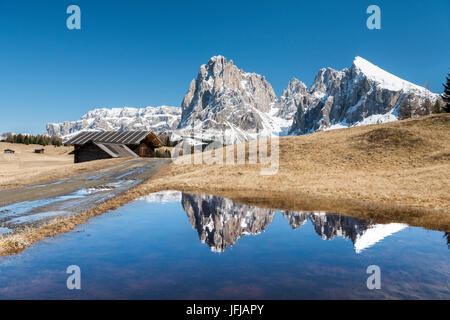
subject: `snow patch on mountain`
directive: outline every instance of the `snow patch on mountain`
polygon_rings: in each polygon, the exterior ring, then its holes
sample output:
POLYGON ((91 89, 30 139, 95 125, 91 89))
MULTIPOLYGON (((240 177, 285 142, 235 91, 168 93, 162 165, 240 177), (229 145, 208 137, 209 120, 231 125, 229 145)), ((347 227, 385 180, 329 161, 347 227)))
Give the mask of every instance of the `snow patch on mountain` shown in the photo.
POLYGON ((369 79, 375 82, 378 86, 394 91, 399 91, 403 90, 408 91, 410 90, 417 91, 423 94, 427 94, 427 89, 424 88, 402 79, 382 69, 361 57, 357 56, 354 60, 353 65, 365 75, 369 79))

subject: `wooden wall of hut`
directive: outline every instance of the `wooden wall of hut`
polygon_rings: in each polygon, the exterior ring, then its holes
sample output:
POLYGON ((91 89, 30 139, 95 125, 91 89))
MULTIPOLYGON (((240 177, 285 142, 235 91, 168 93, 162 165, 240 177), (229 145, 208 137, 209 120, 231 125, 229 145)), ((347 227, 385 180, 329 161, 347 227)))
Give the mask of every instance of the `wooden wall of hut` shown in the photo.
POLYGON ((85 162, 90 161, 102 159, 107 159, 111 158, 111 155, 110 155, 94 144, 92 143, 87 143, 89 144, 81 145, 77 145, 75 146, 74 155, 74 162, 77 163, 85 162))
POLYGON ((149 146, 146 142, 141 142, 138 147, 136 153, 141 157, 153 157, 154 153, 154 148, 153 146, 149 146))

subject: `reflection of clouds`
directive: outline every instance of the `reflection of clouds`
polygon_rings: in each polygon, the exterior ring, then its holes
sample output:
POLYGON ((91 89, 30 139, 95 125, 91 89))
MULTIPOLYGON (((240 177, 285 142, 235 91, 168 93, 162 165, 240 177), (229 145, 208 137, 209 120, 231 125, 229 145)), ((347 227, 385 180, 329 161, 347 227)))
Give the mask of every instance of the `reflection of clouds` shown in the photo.
POLYGON ((2 278, 0 275, 0 299, 23 299, 27 297, 33 297, 33 299, 53 299, 56 297, 63 297, 63 293, 68 291, 65 285, 65 282, 67 277, 65 271, 57 271, 49 269, 45 269, 43 270, 30 270, 27 277, 15 277, 14 279, 2 278))
POLYGON ((385 225, 372 223, 365 220, 356 218, 324 213, 290 212, 283 212, 283 214, 288 220, 294 230, 307 223, 308 218, 313 225, 317 234, 324 240, 330 240, 340 236, 353 242, 356 253, 360 253, 389 236, 402 230, 408 225, 394 223, 385 225))
POLYGON ((268 209, 263 209, 240 204, 236 204, 231 200, 214 196, 182 194, 182 205, 189 218, 191 224, 197 231, 201 242, 207 244, 213 252, 223 252, 228 247, 232 247, 240 237, 247 235, 255 235, 263 232, 272 221, 276 211, 268 209))
POLYGON ((178 191, 172 191, 168 190, 170 191, 162 191, 150 194, 146 196, 144 196, 138 199, 138 200, 145 201, 149 203, 166 203, 177 202, 181 202, 182 197, 182 193, 178 191))

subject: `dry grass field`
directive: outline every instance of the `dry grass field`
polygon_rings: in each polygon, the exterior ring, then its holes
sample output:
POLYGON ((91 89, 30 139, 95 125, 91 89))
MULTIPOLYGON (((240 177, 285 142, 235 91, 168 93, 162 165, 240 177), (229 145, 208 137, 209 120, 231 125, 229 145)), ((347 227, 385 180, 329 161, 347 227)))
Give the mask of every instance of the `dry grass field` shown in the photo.
POLYGON ((150 190, 173 189, 189 192, 221 195, 243 202, 289 210, 323 210, 349 214, 377 220, 381 222, 398 221, 426 227, 450 231, 450 114, 442 114, 385 124, 322 132, 310 135, 280 138, 279 172, 275 175, 267 176, 260 175, 260 165, 217 165, 193 164, 183 165, 174 163, 157 179, 148 182, 145 186, 150 190))
POLYGON ((28 185, 50 182, 68 177, 72 175, 97 170, 112 165, 120 163, 123 159, 102 160, 86 163, 74 164, 73 155, 68 154, 73 150, 73 147, 68 147, 64 146, 60 147, 48 146, 44 147, 36 145, 15 144, 0 142, 0 190, 28 185), (43 148, 45 149, 44 154, 36 154, 33 150, 43 148), (11 149, 16 152, 13 154, 5 154, 4 149, 11 149))

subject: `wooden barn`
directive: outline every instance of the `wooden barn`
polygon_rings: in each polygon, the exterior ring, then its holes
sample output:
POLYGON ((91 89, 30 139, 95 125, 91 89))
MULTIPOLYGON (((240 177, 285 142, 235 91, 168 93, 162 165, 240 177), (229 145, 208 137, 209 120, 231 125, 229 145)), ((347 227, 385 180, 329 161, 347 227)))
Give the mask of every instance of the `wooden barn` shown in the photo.
POLYGON ((74 162, 77 163, 102 159, 128 157, 153 157, 155 149, 163 145, 157 136, 151 131, 105 131, 101 132, 82 132, 65 142, 64 144, 74 146, 74 162))

